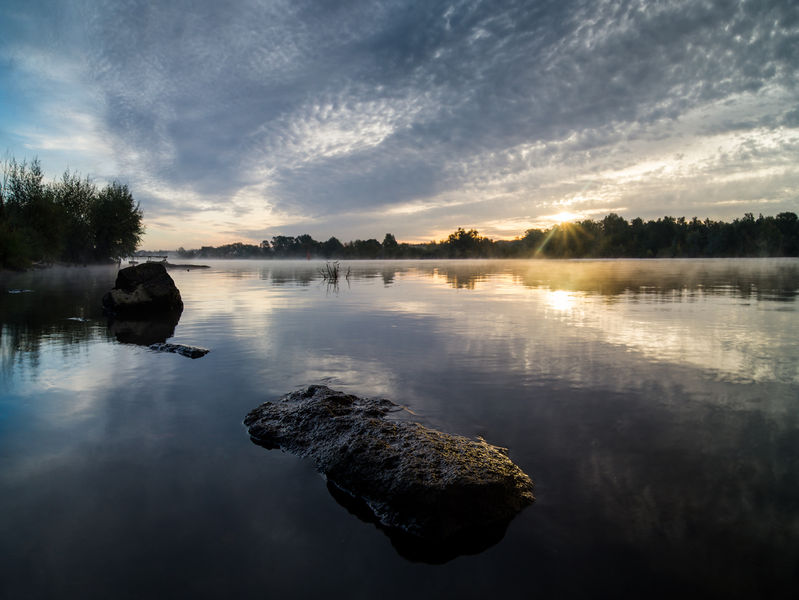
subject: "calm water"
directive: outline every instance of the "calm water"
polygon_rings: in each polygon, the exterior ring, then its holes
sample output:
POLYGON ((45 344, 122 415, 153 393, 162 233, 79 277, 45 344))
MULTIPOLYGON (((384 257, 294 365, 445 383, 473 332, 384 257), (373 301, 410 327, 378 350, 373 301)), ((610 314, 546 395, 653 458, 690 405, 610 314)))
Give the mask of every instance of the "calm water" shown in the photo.
MULTIPOLYGON (((0 598, 284 597, 413 598, 472 597, 654 597, 690 593, 706 597, 793 597, 799 575, 799 260, 374 262, 352 264, 352 277, 334 289, 320 281, 316 262, 214 262, 209 270, 171 271, 186 304, 171 341, 211 348, 201 360, 152 352, 108 326, 99 309, 101 295, 113 285, 116 268, 69 269, 0 276, 0 598), (335 501, 309 462, 251 444, 240 421, 252 407, 312 382, 363 395, 381 395, 410 407, 424 424, 509 447, 512 458, 535 480, 537 501, 512 521, 502 541, 477 555, 463 555, 438 565, 403 558, 380 529, 358 519, 335 501)), ((162 323, 152 336, 172 335, 162 323)))

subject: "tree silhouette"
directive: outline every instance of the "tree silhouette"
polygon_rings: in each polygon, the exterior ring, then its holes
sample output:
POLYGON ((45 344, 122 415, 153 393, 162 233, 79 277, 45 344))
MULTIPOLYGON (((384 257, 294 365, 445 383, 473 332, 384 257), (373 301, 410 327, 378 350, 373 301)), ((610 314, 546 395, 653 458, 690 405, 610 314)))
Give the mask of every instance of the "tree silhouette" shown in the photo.
POLYGON ((134 253, 143 232, 142 213, 127 187, 115 182, 98 191, 96 187, 88 178, 82 179, 75 173, 65 172, 60 181, 45 184, 39 160, 19 163, 12 159, 4 163, 0 191, 0 267, 21 268, 35 261, 53 262, 58 260, 70 262, 105 261, 134 253))

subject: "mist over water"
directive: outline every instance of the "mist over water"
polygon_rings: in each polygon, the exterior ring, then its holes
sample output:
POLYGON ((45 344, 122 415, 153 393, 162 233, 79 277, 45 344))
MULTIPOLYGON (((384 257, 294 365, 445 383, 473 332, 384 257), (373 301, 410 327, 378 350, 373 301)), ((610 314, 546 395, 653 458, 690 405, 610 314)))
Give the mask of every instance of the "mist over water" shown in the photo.
POLYGON ((155 332, 173 342, 211 348, 200 360, 153 352, 108 325, 99 300, 114 283, 115 267, 0 274, 0 597, 285 596, 400 597, 522 597, 534 592, 569 597, 658 597, 692 590, 705 597, 789 597, 799 582, 799 481, 799 311, 799 260, 746 260, 693 260, 353 262, 349 278, 327 286, 316 262, 212 261, 210 270, 171 271, 186 305, 177 325, 155 332), (474 555, 466 550, 438 566, 404 556, 376 526, 359 519, 334 499, 309 462, 251 444, 240 421, 252 407, 314 382, 363 396, 384 396, 409 408, 423 424, 509 448, 510 456, 535 481, 536 502, 511 522, 502 540, 474 555))

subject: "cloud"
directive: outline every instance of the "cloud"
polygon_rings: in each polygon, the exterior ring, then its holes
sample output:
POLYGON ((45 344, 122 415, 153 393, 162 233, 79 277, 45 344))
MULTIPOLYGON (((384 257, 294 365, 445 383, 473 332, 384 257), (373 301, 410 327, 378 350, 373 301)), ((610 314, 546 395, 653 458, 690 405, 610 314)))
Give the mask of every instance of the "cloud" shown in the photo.
MULTIPOLYGON (((63 161, 69 146, 91 170, 128 181, 148 217, 159 223, 182 219, 169 239, 184 233, 187 245, 239 235, 274 233, 375 237, 392 230, 401 239, 419 239, 469 223, 506 237, 513 226, 534 223, 566 211, 587 216, 606 209, 648 218, 666 210, 724 219, 765 203, 776 211, 794 209, 799 192, 795 66, 799 61, 799 12, 787 2, 575 1, 552 3, 471 0, 421 3, 397 0, 332 2, 242 1, 235 10, 216 2, 77 2, 50 6, 9 3, 2 16, 15 22, 14 33, 1 43, 15 96, 33 103, 29 119, 0 121, 17 147, 43 155, 57 148, 63 161)), ((146 243, 160 244, 151 226, 146 243)))

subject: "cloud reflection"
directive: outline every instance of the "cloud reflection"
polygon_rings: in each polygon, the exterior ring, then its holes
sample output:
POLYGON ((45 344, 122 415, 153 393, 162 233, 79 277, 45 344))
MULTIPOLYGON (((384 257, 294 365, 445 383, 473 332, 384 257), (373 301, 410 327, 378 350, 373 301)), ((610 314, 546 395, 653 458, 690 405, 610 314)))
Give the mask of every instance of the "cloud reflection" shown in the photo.
MULTIPOLYGON (((799 264, 795 261, 677 261, 489 261, 468 266, 454 263, 442 268, 420 269, 422 275, 455 288, 475 290, 477 297, 450 307, 446 325, 463 336, 478 341, 491 338, 519 339, 521 322, 553 321, 564 326, 551 335, 603 342, 638 353, 647 360, 701 368, 726 381, 799 383, 799 364, 795 361, 793 331, 796 297, 799 286, 799 264), (789 302, 774 312, 774 302, 789 302)), ((392 304, 390 309, 409 314, 438 315, 440 298, 423 296, 413 299, 405 298, 392 304)), ((541 339, 531 338, 528 343, 538 347, 541 339)))

